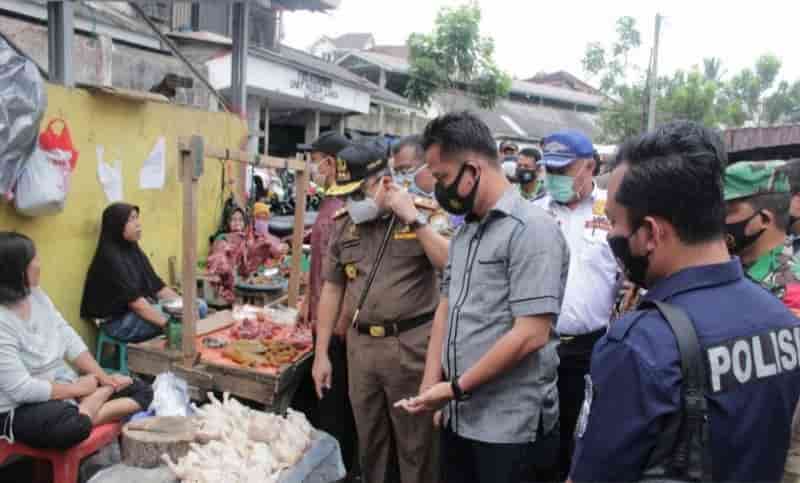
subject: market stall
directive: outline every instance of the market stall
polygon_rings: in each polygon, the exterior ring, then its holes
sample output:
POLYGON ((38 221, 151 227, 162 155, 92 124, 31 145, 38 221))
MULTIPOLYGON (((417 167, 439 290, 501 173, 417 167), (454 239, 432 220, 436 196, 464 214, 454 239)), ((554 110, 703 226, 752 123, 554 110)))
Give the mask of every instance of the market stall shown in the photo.
POLYGON ((290 243, 298 255, 291 257, 284 309, 259 307, 220 312, 208 319, 198 322, 194 304, 196 298, 197 234, 197 184, 202 174, 205 159, 244 163, 259 167, 294 170, 297 182, 297 193, 305 193, 309 182, 309 172, 306 159, 287 159, 255 155, 240 151, 205 146, 202 138, 196 136, 189 139, 179 139, 180 175, 183 186, 183 220, 182 303, 174 317, 181 321, 170 328, 170 341, 162 338, 128 346, 128 365, 131 372, 154 376, 170 370, 189 382, 195 397, 201 398, 208 391, 227 391, 236 396, 263 404, 267 409, 279 412, 285 411, 299 382, 310 369, 312 354, 310 330, 295 327, 293 309, 298 305, 301 272, 306 196, 299 196, 295 201, 295 226, 290 243))

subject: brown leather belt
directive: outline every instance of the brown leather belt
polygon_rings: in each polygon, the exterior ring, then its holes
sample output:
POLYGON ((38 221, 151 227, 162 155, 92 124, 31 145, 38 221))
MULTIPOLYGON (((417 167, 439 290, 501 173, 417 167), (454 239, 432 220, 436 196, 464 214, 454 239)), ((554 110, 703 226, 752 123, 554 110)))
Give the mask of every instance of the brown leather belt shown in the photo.
POLYGON ((356 328, 360 334, 367 335, 378 338, 389 337, 396 336, 406 331, 413 329, 430 322, 434 318, 434 313, 427 313, 411 319, 404 320, 389 324, 375 325, 360 325, 356 328))

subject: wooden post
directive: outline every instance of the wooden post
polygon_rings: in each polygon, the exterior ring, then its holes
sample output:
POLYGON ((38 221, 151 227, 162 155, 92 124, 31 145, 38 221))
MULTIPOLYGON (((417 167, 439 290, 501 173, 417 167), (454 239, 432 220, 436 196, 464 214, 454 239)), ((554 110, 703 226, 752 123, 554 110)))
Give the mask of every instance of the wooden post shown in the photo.
POLYGON ((182 281, 183 303, 182 330, 182 350, 184 367, 191 368, 194 364, 196 358, 195 335, 197 313, 196 306, 197 234, 197 189, 199 174, 196 168, 196 159, 203 156, 202 138, 193 137, 189 149, 182 148, 180 152, 183 192, 183 214, 182 281))
POLYGON ((306 157, 305 162, 305 167, 298 174, 296 178, 295 193, 295 213, 294 228, 292 240, 292 248, 291 269, 288 293, 288 307, 296 307, 299 293, 301 270, 301 265, 303 254, 303 238, 305 230, 305 226, 304 221, 305 217, 307 193, 310 175, 308 165, 308 160, 306 157))

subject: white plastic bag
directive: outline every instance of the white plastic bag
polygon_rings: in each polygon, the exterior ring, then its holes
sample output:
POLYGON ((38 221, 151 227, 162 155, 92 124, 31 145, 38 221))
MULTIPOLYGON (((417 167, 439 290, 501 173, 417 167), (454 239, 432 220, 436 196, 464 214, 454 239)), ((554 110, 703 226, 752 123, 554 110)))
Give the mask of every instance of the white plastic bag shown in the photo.
POLYGON ((69 162, 70 153, 60 150, 44 151, 37 145, 32 155, 24 167, 17 184, 15 192, 15 207, 20 214, 31 217, 56 214, 63 211, 69 189, 70 174, 71 170, 69 162))
POLYGON ((155 416, 189 416, 194 413, 190 406, 190 401, 188 393, 188 385, 186 381, 178 377, 171 372, 166 372, 158 375, 153 385, 154 395, 149 409, 155 413, 155 416))

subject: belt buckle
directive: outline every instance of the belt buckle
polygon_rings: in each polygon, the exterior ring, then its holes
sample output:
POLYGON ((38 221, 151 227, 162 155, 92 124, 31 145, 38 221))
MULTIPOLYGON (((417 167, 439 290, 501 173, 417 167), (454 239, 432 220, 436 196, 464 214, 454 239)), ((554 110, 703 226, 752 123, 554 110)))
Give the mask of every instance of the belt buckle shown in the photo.
POLYGON ((385 337, 386 333, 385 329, 383 326, 373 325, 374 326, 370 326, 369 331, 370 336, 375 337, 385 337))

